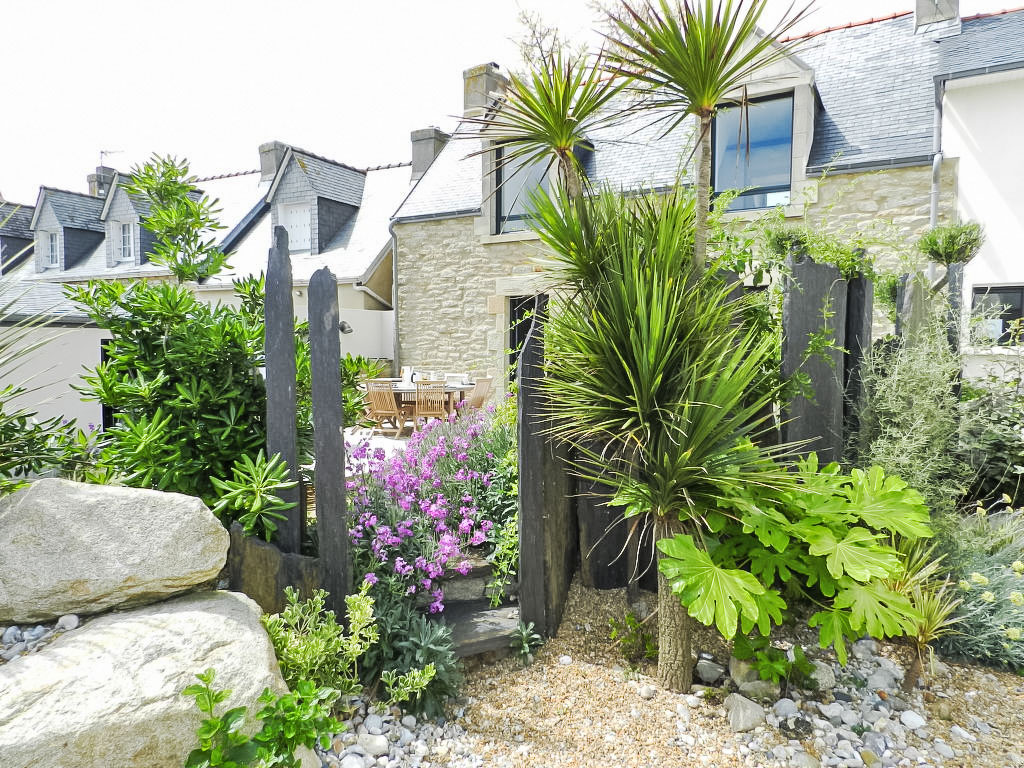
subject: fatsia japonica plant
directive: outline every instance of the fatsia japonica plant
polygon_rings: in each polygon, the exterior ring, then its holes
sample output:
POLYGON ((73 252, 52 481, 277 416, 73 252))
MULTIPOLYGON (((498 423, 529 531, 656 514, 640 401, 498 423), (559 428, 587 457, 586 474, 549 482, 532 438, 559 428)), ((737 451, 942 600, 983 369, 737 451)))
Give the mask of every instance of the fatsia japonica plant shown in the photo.
POLYGON ((706 624, 714 624, 723 636, 731 639, 739 628, 745 635, 755 628, 764 636, 780 621, 787 605, 782 593, 787 586, 820 608, 810 617, 810 626, 818 628, 821 647, 833 646, 841 664, 847 660, 846 641, 867 634, 881 639, 916 632, 919 616, 905 592, 892 587, 905 568, 894 541, 930 538, 929 512, 920 494, 896 476, 886 476, 880 466, 844 474, 836 462, 820 467, 814 453, 797 462, 792 474, 795 482, 791 487, 751 486, 724 494, 717 509, 704 515, 708 528, 697 545, 693 536, 682 534, 657 542, 664 555, 659 565, 691 615, 706 624))

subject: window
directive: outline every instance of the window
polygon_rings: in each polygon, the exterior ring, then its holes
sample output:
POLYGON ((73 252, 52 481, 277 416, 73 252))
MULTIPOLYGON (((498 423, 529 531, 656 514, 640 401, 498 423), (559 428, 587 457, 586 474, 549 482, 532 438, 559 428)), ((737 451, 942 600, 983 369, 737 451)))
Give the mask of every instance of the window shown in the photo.
POLYGON ((58 233, 48 233, 48 266, 52 267, 59 266, 59 237, 58 233))
POLYGON ((126 262, 134 262, 133 245, 133 225, 130 223, 123 223, 120 225, 121 231, 119 261, 126 262))
POLYGON ((495 151, 496 170, 495 177, 496 188, 495 199, 496 216, 495 225, 495 234, 524 231, 528 229, 530 195, 534 189, 548 190, 547 164, 543 162, 527 165, 523 160, 512 160, 503 165, 503 148, 499 146, 495 151))
POLYGON ((289 248, 291 252, 310 250, 311 208, 308 204, 282 204, 279 209, 279 224, 287 229, 289 248))
POLYGON ((746 116, 741 106, 726 107, 719 110, 714 121, 712 133, 713 157, 713 189, 717 192, 732 190, 744 191, 731 204, 731 210, 748 210, 788 204, 790 200, 792 154, 793 96, 786 96, 752 101, 746 108, 746 116))
POLYGON ((988 336, 993 343, 1005 345, 1014 340, 1013 323, 1024 319, 1024 285, 1004 286, 973 287, 973 309, 975 313, 983 312, 988 316, 987 327, 982 328, 983 334, 988 336))

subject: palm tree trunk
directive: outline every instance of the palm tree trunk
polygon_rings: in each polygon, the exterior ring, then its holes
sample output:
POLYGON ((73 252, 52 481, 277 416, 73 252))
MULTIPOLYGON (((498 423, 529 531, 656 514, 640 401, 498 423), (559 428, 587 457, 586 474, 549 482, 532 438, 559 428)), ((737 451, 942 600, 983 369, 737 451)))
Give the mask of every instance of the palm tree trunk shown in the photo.
POLYGON ((699 139, 697 149, 696 201, 693 266, 698 274, 703 272, 707 261, 708 219, 710 207, 711 183, 711 135, 712 115, 701 115, 699 123, 699 139))
POLYGON ((565 184, 566 192, 569 199, 576 199, 580 197, 582 193, 582 184, 571 156, 567 153, 558 152, 558 165, 565 184))
MULTIPOLYGON (((692 682, 693 661, 692 657, 691 618, 677 596, 672 593, 668 580, 658 569, 658 622, 659 630, 658 653, 658 678, 661 685, 674 692, 688 692, 692 682)), ((676 531, 680 524, 667 520, 659 522, 656 534, 658 538, 670 538, 676 531)), ((658 550, 658 560, 665 555, 658 550)))

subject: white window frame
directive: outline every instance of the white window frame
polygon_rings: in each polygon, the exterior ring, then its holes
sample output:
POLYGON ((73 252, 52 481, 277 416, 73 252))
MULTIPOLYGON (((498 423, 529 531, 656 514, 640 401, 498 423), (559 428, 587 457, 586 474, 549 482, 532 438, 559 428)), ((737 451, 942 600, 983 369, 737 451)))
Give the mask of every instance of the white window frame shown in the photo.
POLYGON ((59 234, 55 232, 48 232, 47 267, 59 267, 60 262, 59 251, 59 234))
POLYGON ((120 223, 120 230, 121 232, 118 261, 121 262, 134 262, 134 238, 133 225, 130 223, 120 223))

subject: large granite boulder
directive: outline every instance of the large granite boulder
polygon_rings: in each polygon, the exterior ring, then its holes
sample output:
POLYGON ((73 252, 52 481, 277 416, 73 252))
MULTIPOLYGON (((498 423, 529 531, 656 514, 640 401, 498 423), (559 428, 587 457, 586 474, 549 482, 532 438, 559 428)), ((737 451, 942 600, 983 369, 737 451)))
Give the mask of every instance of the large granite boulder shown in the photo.
POLYGON ((225 563, 229 538, 219 521, 197 497, 141 489, 86 484, 46 478, 0 500, 0 625, 51 620, 65 614, 94 614, 114 607, 147 604, 181 593, 214 579, 225 563))
POLYGON ((211 667, 216 670, 215 688, 232 690, 223 707, 246 706, 255 713, 257 696, 267 687, 280 692, 285 690, 270 640, 261 625, 259 607, 241 593, 203 592, 124 612, 104 615, 61 637, 37 653, 19 657, 0 668, 0 766, 7 768, 138 768, 181 768, 189 751, 197 746, 196 730, 201 718, 192 698, 182 697, 182 690, 195 681, 194 674, 211 667))

